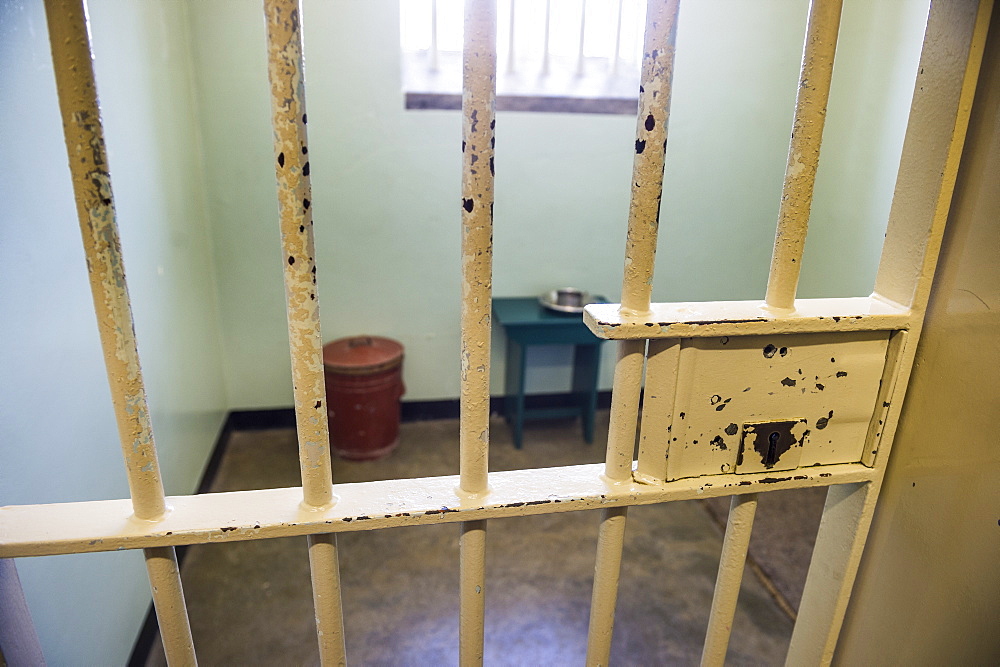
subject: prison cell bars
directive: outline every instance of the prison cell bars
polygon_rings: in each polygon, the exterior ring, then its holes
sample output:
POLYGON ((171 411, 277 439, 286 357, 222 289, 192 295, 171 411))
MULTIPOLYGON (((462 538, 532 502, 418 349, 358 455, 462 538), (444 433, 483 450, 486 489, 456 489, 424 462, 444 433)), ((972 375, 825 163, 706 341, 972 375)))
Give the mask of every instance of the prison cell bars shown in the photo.
MULTIPOLYGON (((155 522, 168 513, 153 435, 134 331, 132 312, 126 285, 85 12, 83 0, 46 0, 45 6, 59 102, 76 205, 87 262, 89 279, 129 486, 135 520, 155 522)), ((167 659, 176 664, 194 664, 196 660, 175 551, 171 545, 144 549, 145 561, 167 659)))
MULTIPOLYGON (((808 223, 833 70, 843 0, 811 0, 809 9, 796 104, 772 259, 764 303, 773 308, 793 309, 808 223)), ((757 507, 757 494, 733 495, 701 661, 701 665, 722 667, 725 660, 757 507)))
POLYGON ((769 306, 776 309, 793 309, 801 265, 824 126, 842 9, 842 0, 811 0, 797 96, 795 113, 779 210, 779 216, 765 299, 769 306))
MULTIPOLYGON (((637 129, 623 279, 621 313, 628 317, 643 317, 649 310, 661 199, 673 74, 679 1, 648 2, 638 108, 637 129)), ((621 560, 627 516, 627 507, 603 509, 600 522, 588 635, 587 665, 607 665, 610 654, 621 560)), ((646 343, 641 340, 619 341, 613 388, 609 433, 604 474, 613 483, 631 481, 633 458, 646 343)))
MULTIPOLYGON (((327 404, 323 363, 313 221, 303 59, 301 7, 298 0, 264 0, 267 33, 268 65, 281 241, 295 412, 303 495, 303 511, 320 511, 336 501, 333 491, 327 404)), ((314 534, 307 537, 317 635, 323 665, 346 664, 337 542, 334 534, 314 534)))
MULTIPOLYGON (((491 326, 496 64, 496 0, 466 0, 463 69, 463 101, 461 235, 462 260, 460 435, 460 494, 469 500, 489 494, 488 473, 490 388, 489 380, 491 326)), ((460 665, 482 665, 484 640, 486 520, 463 522, 460 537, 460 665)))
MULTIPOLYGON (((344 502, 303 512, 304 488, 241 492, 210 497, 176 497, 171 514, 150 515, 148 505, 165 504, 158 480, 119 253, 83 9, 81 1, 47 0, 53 54, 78 207, 104 346, 121 353, 127 368, 108 367, 116 408, 132 397, 119 422, 136 517, 148 518, 121 528, 127 501, 106 501, 6 508, 1 558, 144 547, 169 660, 193 664, 194 656, 172 545, 358 530, 436 522, 464 521, 610 506, 619 507, 734 494, 736 488, 749 491, 819 485, 831 487, 788 656, 788 664, 825 664, 830 661, 871 517, 899 413, 898 400, 887 414, 881 443, 869 464, 828 465, 782 481, 755 474, 714 476, 710 481, 686 480, 657 486, 613 479, 611 446, 603 480, 597 478, 598 465, 495 474, 495 492, 452 509, 440 504, 454 502, 454 477, 341 486, 344 502), (147 457, 138 473, 128 455, 133 445, 147 457), (391 503, 384 499, 390 491, 402 499, 391 503), (376 516, 391 507, 396 513, 376 516), (121 377, 132 381, 123 389, 121 377)), ((913 103, 874 299, 862 300, 879 309, 859 318, 867 330, 894 330, 884 391, 906 386, 955 179, 992 4, 942 0, 931 5, 913 103)), ((810 330, 809 302, 796 304, 805 314, 781 315, 753 326, 755 330, 810 330)), ((612 548, 602 549, 617 576, 624 512, 613 530, 602 531, 612 548)), ((710 326, 712 331, 745 332, 749 325, 723 319, 710 326)), ((599 593, 595 575, 595 595, 613 615, 614 599, 599 593)), ((631 313, 631 321, 640 326, 649 320, 631 313)), ((741 545, 741 540, 726 540, 726 548, 741 545)), ((485 480, 485 455, 479 472, 485 480)), ((619 338, 631 331, 622 325, 619 338)), ((485 452, 485 441, 473 450, 485 452)))

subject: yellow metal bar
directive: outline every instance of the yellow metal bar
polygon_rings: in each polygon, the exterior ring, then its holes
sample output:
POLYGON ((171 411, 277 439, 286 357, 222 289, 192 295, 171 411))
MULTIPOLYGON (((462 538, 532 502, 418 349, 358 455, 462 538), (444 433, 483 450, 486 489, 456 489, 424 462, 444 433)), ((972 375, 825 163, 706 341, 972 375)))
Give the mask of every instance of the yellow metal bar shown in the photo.
POLYGON ((0 558, 9 558, 191 544, 226 542, 445 523, 649 504, 798 488, 871 481, 877 472, 859 463, 804 467, 791 471, 717 475, 651 484, 630 481, 615 483, 602 476, 603 464, 493 472, 490 495, 472 499, 457 491, 459 476, 450 476, 340 484, 334 486, 339 502, 324 510, 314 511, 301 507, 301 487, 168 497, 172 511, 159 523, 129 521, 130 504, 127 499, 54 504, 0 507, 0 558))
POLYGON ((465 521, 461 524, 460 547, 460 640, 459 665, 483 665, 484 643, 486 528, 487 520, 465 521))
POLYGON ((885 414, 871 481, 830 486, 785 665, 831 664, 865 545, 899 417, 901 400, 911 372, 961 158, 993 7, 993 1, 937 0, 931 4, 886 238, 875 286, 876 295, 915 311, 911 329, 900 337, 894 395, 889 400, 893 408, 885 414))
POLYGON ((796 311, 773 312, 761 301, 676 302, 651 304, 649 315, 639 318, 623 316, 617 304, 591 304, 584 309, 584 322, 597 337, 614 340, 684 338, 824 332, 887 331, 909 328, 914 318, 909 309, 875 296, 867 297, 804 299, 796 301, 796 311))
POLYGON ((605 666, 609 664, 623 545, 627 515, 627 507, 617 507, 603 510, 601 514, 601 522, 598 537, 598 545, 588 633, 588 640, 586 664, 590 667, 605 666))
POLYGON ((463 279, 461 317, 462 336, 461 349, 461 406, 460 410, 461 488, 468 493, 484 493, 487 489, 489 431, 489 381, 492 281, 492 241, 494 186, 494 148, 496 56, 496 15, 495 0, 466 0, 465 37, 463 72, 462 266, 463 279))
MULTIPOLYGON (((311 199, 310 166, 306 127, 307 121, 301 28, 302 16, 298 0, 264 0, 264 9, 267 27, 268 63, 284 276, 297 431, 304 507, 315 510, 334 504, 326 393, 322 351, 311 199)), ((339 567, 335 535, 310 535, 307 540, 320 656, 322 665, 342 665, 346 663, 339 567)))
POLYGON ((297 0, 265 0, 268 50, 268 71, 271 94, 272 117, 288 327, 301 474, 305 505, 319 507, 333 502, 327 407, 324 377, 311 202, 310 167, 306 129, 307 121, 302 54, 301 15, 297 0))
POLYGON ((622 481, 631 479, 641 390, 646 348, 646 340, 623 340, 618 343, 618 353, 614 377, 608 441, 606 453, 605 474, 611 480, 622 481))
MULTIPOLYGON (((651 0, 647 5, 646 23, 629 216, 620 315, 624 319, 643 317, 649 313, 662 187, 675 50, 679 0, 651 0)), ((612 408, 605 466, 606 479, 621 484, 631 481, 645 350, 645 340, 629 340, 619 343, 613 390, 612 408)), ((623 507, 603 511, 599 531, 588 638, 587 665, 606 665, 610 651, 627 512, 623 507)))
POLYGON ((46 0, 45 5, 58 94, 80 227, 87 259, 89 277, 135 517, 145 520, 158 520, 165 512, 164 494, 137 349, 131 308, 126 284, 95 80, 85 11, 82 0, 46 0))
POLYGON ((737 605, 757 504, 757 493, 732 496, 730 510, 719 567, 710 616, 701 662, 703 666, 722 666, 725 662, 733 620, 737 605))
POLYGON ((309 535, 307 539, 312 580, 312 586, 314 606, 321 661, 322 665, 346 665, 346 656, 337 539, 335 534, 309 535))
MULTIPOLYGON (((471 500, 489 494, 488 479, 492 273, 496 67, 496 0, 466 0, 463 60, 463 157, 461 217, 462 234, 461 375, 460 411, 460 493, 471 500)), ((486 521, 479 520, 463 524, 460 542, 460 664, 465 666, 481 665, 483 660, 485 600, 486 521)))
POLYGON ((811 0, 792 131, 766 296, 768 306, 780 309, 794 308, 802 256, 807 230, 832 75, 843 0, 811 0))
POLYGON ((621 310, 627 316, 642 316, 649 310, 661 199, 673 73, 679 0, 650 0, 647 6, 646 31, 644 43, 632 186, 626 247, 621 310))
POLYGON ((172 666, 193 665, 197 663, 175 550, 171 545, 167 547, 153 547, 144 549, 145 562, 150 583, 160 632, 168 664, 172 666))
MULTIPOLYGON (((166 506, 144 388, 122 258, 92 60, 85 8, 81 0, 46 0, 46 12, 57 87, 78 214, 97 319, 127 473, 135 519, 151 521, 163 520, 166 506)), ((172 664, 197 664, 173 546, 158 546, 146 550, 146 563, 164 647, 172 664)))

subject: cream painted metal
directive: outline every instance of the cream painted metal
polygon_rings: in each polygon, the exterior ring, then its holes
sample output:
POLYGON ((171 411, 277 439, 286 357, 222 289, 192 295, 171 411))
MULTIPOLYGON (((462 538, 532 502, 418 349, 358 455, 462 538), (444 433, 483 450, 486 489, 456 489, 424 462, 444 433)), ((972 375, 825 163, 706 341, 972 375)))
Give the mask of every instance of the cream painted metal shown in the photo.
MULTIPOLYGON (((142 388, 114 220, 83 9, 81 0, 47 0, 53 55, 78 206, 133 499, 0 508, 0 558, 144 548, 168 659, 175 665, 195 662, 173 546, 308 535, 319 638, 324 664, 345 661, 335 533, 437 523, 461 523, 461 663, 482 664, 485 582, 486 519, 601 508, 587 663, 608 664, 628 506, 728 495, 733 499, 702 663, 723 664, 759 491, 829 485, 827 502, 787 660, 790 665, 830 663, 877 497, 913 359, 957 169, 992 2, 938 0, 932 4, 882 261, 872 298, 794 300, 794 278, 770 280, 768 301, 649 304, 660 200, 678 2, 650 0, 622 305, 589 306, 585 319, 598 336, 621 340, 606 464, 488 473, 488 399, 495 8, 490 0, 468 1, 463 184, 463 311, 461 464, 459 476, 334 485, 330 477, 322 384, 314 380, 319 332, 308 199, 308 168, 298 6, 286 0, 267 0, 278 183, 303 479, 303 487, 164 498, 142 388), (647 382, 638 463, 632 462, 643 372, 647 382), (771 286, 787 298, 790 284, 791 303, 771 299, 771 286)), ((815 0, 803 64, 803 79, 831 68, 840 4, 815 0), (811 51, 814 37, 829 47, 811 51)), ((798 214, 785 216, 804 237, 811 186, 794 186, 793 159, 800 149, 816 155, 820 147, 799 148, 794 132, 785 189, 795 189, 798 214)), ((796 129, 805 105, 822 118, 824 102, 806 102, 801 94, 796 129)))
MULTIPOLYGON (((490 390, 489 383, 492 298, 492 262, 496 73, 496 8, 494 0, 467 0, 465 8, 463 70, 463 130, 462 141, 463 163, 461 212, 462 226, 461 388, 460 397, 460 493, 472 500, 489 495, 488 471, 490 390)), ((460 536, 460 665, 479 665, 483 660, 486 584, 485 572, 487 523, 484 519, 463 523, 460 536)))
MULTIPOLYGON (((624 319, 648 315, 659 219, 675 53, 679 0, 648 3, 639 99, 635 148, 620 314, 624 319)), ((603 511, 600 523, 588 634, 587 665, 607 665, 609 660, 627 516, 627 507, 603 511)), ((605 475, 612 482, 620 484, 631 478, 646 340, 620 341, 614 379, 611 420, 606 456, 605 475)))
MULTIPOLYGON (((69 164, 94 304, 131 495, 131 511, 125 515, 129 521, 154 523, 170 514, 164 494, 135 337, 132 311, 126 284, 88 32, 86 12, 82 0, 46 0, 45 8, 69 164)), ((174 664, 196 664, 195 654, 174 547, 165 546, 145 549, 144 556, 166 655, 174 664)))
MULTIPOLYGON (((295 409, 304 509, 318 510, 334 503, 327 406, 322 349, 311 200, 310 165, 306 127, 307 121, 301 28, 301 11, 298 0, 264 0, 264 11, 267 29, 268 63, 283 265, 295 409)), ((318 640, 322 665, 346 664, 342 606, 336 535, 322 534, 307 537, 318 640)))

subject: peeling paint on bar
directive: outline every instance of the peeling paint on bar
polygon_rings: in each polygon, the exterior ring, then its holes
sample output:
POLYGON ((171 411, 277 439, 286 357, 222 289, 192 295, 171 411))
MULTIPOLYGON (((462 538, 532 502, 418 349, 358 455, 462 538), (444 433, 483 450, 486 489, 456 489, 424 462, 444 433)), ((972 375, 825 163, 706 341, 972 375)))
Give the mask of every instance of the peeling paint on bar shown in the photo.
MULTIPOLYGON (((45 6, 59 103, 62 116, 70 170, 97 321, 131 496, 129 522, 151 525, 165 516, 167 511, 135 337, 132 313, 125 277, 92 60, 86 14, 82 0, 47 0, 45 6)), ((174 547, 161 545, 145 550, 145 563, 167 660, 176 664, 197 664, 174 547)))
POLYGON ((730 301, 655 303, 650 305, 650 314, 643 318, 622 317, 617 304, 591 304, 584 309, 584 322, 597 337, 614 340, 714 337, 747 335, 848 331, 883 331, 908 329, 914 316, 910 310, 876 297, 798 299, 795 311, 777 314, 760 301, 730 301))
POLYGON ((140 519, 153 520, 160 518, 166 510, 164 495, 136 343, 132 314, 125 276, 84 8, 79 0, 47 0, 46 8, 58 95, 79 222, 83 240, 91 289, 135 515, 140 519))
MULTIPOLYGON (((466 0, 463 54, 463 88, 461 240, 462 264, 460 422, 460 492, 472 498, 490 494, 488 477, 492 279, 496 70, 496 0, 466 0)), ((487 524, 485 519, 462 523, 460 539, 460 621, 459 662, 463 665, 483 665, 486 585, 485 570, 487 524)), ((432 512, 446 514, 451 511, 444 507, 432 512)))
POLYGON ((300 464, 305 504, 320 507, 333 503, 328 421, 315 267, 312 199, 308 150, 300 9, 297 0, 265 0, 268 43, 268 71, 271 94, 272 120, 286 303, 300 464))
POLYGON ((602 478, 603 464, 495 472, 491 474, 491 494, 476 500, 458 493, 458 476, 451 476, 336 484, 337 504, 318 511, 301 507, 301 487, 168 497, 172 511, 157 523, 131 520, 128 500, 116 500, 0 507, 0 558, 5 558, 190 544, 211 543, 444 523, 667 502, 793 488, 869 481, 876 472, 858 463, 798 468, 793 475, 775 477, 773 473, 729 474, 656 484, 614 483, 602 478))
MULTIPOLYGON (((312 198, 308 146, 300 3, 296 0, 264 0, 267 34, 268 64, 272 117, 283 270, 302 490, 302 503, 310 509, 327 507, 336 502, 332 489, 332 471, 315 256, 312 198)), ((337 543, 335 535, 309 535, 307 541, 318 644, 322 665, 346 664, 343 616, 337 543)))
POLYGON ((819 158, 840 23, 842 0, 811 0, 794 118, 766 296, 767 305, 776 309, 794 309, 795 301, 819 158))

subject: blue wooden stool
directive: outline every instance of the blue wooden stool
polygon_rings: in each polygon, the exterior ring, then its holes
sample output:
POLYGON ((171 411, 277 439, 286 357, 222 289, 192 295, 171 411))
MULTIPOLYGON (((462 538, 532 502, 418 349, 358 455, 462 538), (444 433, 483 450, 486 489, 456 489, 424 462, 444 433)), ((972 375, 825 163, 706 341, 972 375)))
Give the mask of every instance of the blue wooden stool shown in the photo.
POLYGON ((543 307, 534 296, 533 297, 497 298, 493 300, 494 320, 505 330, 507 341, 504 411, 506 420, 511 427, 515 448, 522 448, 523 425, 525 418, 562 417, 581 416, 585 441, 590 444, 593 440, 601 345, 604 341, 594 336, 582 321, 582 315, 556 312, 543 307), (525 408, 525 393, 526 347, 534 345, 568 345, 574 345, 572 384, 573 405, 569 407, 525 408))

